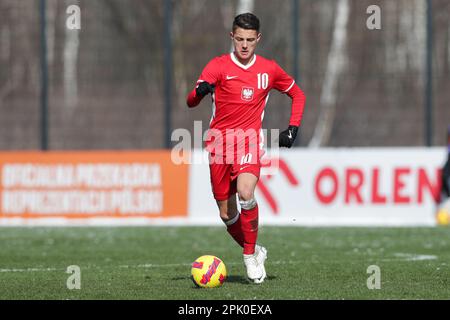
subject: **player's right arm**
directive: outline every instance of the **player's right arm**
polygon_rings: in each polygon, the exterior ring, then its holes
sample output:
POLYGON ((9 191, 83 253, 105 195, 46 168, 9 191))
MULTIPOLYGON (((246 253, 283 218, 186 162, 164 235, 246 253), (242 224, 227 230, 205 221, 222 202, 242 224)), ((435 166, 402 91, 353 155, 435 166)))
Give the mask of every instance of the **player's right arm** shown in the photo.
POLYGON ((220 77, 220 64, 217 57, 209 62, 203 70, 198 80, 194 89, 188 94, 187 99, 187 105, 191 108, 197 106, 205 96, 209 94, 214 92, 214 88, 218 84, 220 77))

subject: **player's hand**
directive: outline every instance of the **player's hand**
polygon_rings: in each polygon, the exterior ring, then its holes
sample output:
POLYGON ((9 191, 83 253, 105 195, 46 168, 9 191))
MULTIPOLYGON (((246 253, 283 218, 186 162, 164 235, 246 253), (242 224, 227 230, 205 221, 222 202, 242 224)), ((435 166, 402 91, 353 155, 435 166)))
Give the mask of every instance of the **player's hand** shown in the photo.
POLYGON ((298 127, 296 126, 289 126, 286 130, 281 132, 279 136, 279 147, 284 147, 291 148, 296 138, 298 130, 298 127))
POLYGON ((201 82, 196 89, 196 94, 197 96, 202 98, 208 94, 214 92, 214 86, 205 81, 203 82, 201 82))

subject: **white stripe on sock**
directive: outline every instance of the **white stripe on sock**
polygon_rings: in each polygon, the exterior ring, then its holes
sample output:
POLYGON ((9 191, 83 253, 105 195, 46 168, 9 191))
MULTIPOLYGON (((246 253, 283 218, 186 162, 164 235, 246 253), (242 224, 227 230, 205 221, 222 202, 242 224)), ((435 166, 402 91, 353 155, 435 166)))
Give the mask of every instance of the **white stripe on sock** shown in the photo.
POLYGON ((231 219, 227 221, 224 221, 224 222, 226 226, 230 226, 237 222, 239 218, 240 213, 238 212, 235 217, 234 217, 231 219))

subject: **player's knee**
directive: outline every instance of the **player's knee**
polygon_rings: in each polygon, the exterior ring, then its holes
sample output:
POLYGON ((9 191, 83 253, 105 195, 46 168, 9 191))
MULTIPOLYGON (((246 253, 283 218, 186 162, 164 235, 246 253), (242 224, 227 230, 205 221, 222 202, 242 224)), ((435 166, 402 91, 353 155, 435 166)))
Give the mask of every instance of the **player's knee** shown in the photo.
POLYGON ((226 221, 230 219, 229 215, 227 210, 220 210, 220 218, 224 221, 226 221))
POLYGON ((219 212, 220 218, 224 221, 228 221, 234 218, 237 214, 237 210, 235 210, 226 205, 224 205, 219 207, 219 212))
POLYGON ((240 199, 239 202, 240 205, 242 209, 246 210, 250 210, 254 208, 257 204, 256 200, 252 197, 251 199, 247 200, 240 199))
POLYGON ((238 214, 238 212, 225 211, 221 212, 223 211, 220 212, 220 217, 225 224, 228 224, 229 222, 233 222, 236 217, 238 214))
POLYGON ((254 208, 256 205, 256 201, 254 197, 254 193, 252 189, 250 188, 243 188, 239 190, 238 189, 239 199, 239 203, 242 209, 246 210, 250 210, 254 208))
POLYGON ((239 200, 242 201, 248 201, 254 198, 254 193, 252 189, 251 188, 247 188, 243 187, 245 188, 241 188, 238 190, 239 200))

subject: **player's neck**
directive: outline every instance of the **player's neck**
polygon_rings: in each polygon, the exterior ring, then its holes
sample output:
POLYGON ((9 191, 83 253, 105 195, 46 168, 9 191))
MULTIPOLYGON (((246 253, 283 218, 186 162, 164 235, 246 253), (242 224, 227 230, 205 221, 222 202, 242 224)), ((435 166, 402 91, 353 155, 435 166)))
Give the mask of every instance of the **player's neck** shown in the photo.
POLYGON ((239 58, 234 51, 233 54, 234 56, 238 62, 245 66, 252 62, 254 60, 255 56, 255 54, 254 54, 250 57, 248 59, 244 59, 244 60, 239 58))

